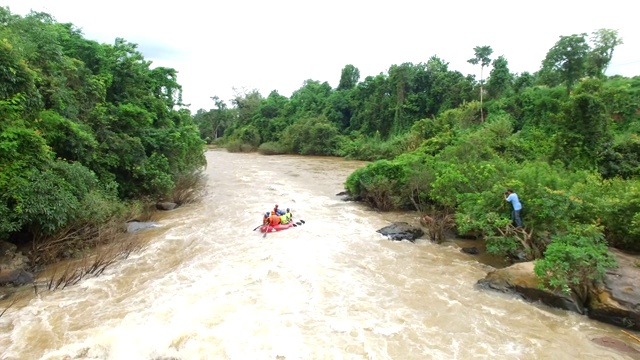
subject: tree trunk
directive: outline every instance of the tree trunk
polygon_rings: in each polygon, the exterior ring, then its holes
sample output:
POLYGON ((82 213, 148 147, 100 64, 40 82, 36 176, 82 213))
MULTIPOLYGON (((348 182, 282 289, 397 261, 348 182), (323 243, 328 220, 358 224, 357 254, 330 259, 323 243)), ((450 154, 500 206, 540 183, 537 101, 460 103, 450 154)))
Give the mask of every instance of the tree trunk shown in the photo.
POLYGON ((480 96, 481 110, 480 108, 481 116, 481 122, 484 122, 483 109, 483 66, 481 66, 481 81, 480 96))

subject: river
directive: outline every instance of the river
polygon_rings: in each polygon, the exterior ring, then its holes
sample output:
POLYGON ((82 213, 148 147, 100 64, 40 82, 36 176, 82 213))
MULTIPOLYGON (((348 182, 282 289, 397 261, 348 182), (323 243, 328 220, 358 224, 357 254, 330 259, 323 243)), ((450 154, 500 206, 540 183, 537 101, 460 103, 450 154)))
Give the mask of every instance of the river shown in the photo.
MULTIPOLYGON (((207 151, 208 189, 203 201, 166 213, 159 222, 162 227, 144 232, 150 238, 146 247, 107 269, 103 275, 62 290, 44 291, 10 308, 0 319, 0 359, 405 359, 631 359, 629 355, 598 346, 590 339, 603 336, 620 337, 620 330, 576 314, 533 304, 505 295, 475 289, 474 283, 492 269, 452 246, 441 246, 422 239, 416 243, 387 241, 375 231, 397 220, 417 223, 414 213, 377 213, 358 203, 344 202, 337 197, 348 174, 365 163, 335 158, 233 154, 222 151, 207 151), (251 230, 260 224, 262 214, 277 203, 282 208, 291 207, 295 220, 305 220, 307 224, 265 236, 251 230)), ((0 310, 9 304, 0 301, 0 310)))

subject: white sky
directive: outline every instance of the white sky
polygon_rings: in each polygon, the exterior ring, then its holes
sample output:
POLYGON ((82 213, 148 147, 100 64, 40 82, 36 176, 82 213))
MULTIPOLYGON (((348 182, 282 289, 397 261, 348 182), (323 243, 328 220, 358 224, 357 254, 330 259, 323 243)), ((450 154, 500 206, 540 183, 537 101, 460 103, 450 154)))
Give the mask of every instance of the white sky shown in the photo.
POLYGON ((393 64, 426 62, 430 56, 436 55, 450 63, 449 69, 479 76, 479 67, 466 63, 473 55, 473 46, 490 45, 494 51, 492 59, 504 54, 512 72, 537 71, 542 60, 561 35, 592 32, 600 28, 617 29, 625 44, 616 48, 608 75, 640 76, 640 30, 635 1, 621 0, 594 1, 552 0, 523 1, 491 0, 487 1, 453 0, 443 1, 413 0, 364 1, 346 0, 195 0, 167 1, 113 0, 107 1, 81 0, 4 0, 2 6, 8 6, 14 14, 26 15, 31 9, 49 13, 59 22, 70 22, 82 29, 86 38, 112 44, 117 36, 139 45, 139 49, 153 65, 172 67, 178 71, 178 81, 183 87, 183 99, 193 111, 212 108, 214 94, 227 101, 234 96, 233 88, 258 89, 265 97, 273 89, 288 97, 307 79, 326 81, 336 88, 343 67, 351 63, 360 70, 361 79, 384 72, 393 64))

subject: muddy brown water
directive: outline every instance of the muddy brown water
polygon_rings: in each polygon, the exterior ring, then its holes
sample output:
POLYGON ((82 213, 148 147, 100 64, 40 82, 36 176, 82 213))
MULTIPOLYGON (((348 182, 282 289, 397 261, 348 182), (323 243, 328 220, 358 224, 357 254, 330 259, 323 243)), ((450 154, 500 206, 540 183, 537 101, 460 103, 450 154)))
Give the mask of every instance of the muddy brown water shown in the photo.
MULTIPOLYGON (((335 194, 341 191, 347 175, 365 163, 334 158, 233 154, 217 150, 207 152, 208 193, 202 202, 166 213, 160 221, 161 228, 146 231, 148 246, 107 269, 102 276, 83 280, 80 284, 54 292, 45 291, 17 302, 0 320, 0 359, 463 359, 633 359, 634 354, 618 352, 596 344, 590 339, 604 336, 627 341, 618 329, 575 314, 476 289, 473 284, 493 268, 460 251, 457 247, 437 245, 423 239, 415 243, 388 241, 375 232, 392 221, 418 222, 415 213, 377 213, 358 203, 343 202, 335 194), (265 236, 252 230, 275 203, 293 210, 295 220, 305 219, 305 225, 265 236)), ((0 301, 0 310, 9 304, 0 301)))

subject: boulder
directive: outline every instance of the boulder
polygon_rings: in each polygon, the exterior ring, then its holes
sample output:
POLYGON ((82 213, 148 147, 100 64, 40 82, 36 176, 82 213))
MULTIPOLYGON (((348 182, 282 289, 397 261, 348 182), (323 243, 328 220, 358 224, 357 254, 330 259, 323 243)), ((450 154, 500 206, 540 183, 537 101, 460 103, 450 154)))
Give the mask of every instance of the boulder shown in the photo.
POLYGON ((18 269, 25 269, 28 265, 28 258, 17 250, 17 246, 14 244, 8 242, 0 241, 0 271, 6 271, 18 269))
POLYGON ((34 275, 22 269, 15 269, 17 270, 4 271, 0 271, 0 286, 3 286, 12 284, 16 286, 27 285, 25 284, 33 283, 34 279, 34 275))
POLYGON ((164 210, 166 211, 175 209, 178 205, 176 203, 172 202, 160 202, 156 203, 156 208, 159 210, 164 210))
POLYGON ((335 195, 341 197, 341 200, 344 201, 360 201, 360 199, 352 197, 349 193, 348 191, 343 191, 338 193, 335 195))
POLYGON ((565 294, 560 291, 552 291, 540 288, 541 283, 534 272, 535 261, 529 261, 515 264, 505 268, 492 271, 485 278, 478 281, 477 285, 482 288, 485 288, 502 292, 516 294, 529 301, 539 301, 546 305, 576 312, 582 314, 586 313, 584 307, 578 299, 573 294, 569 295, 565 294))
POLYGON ((478 248, 476 247, 463 247, 462 249, 461 247, 461 252, 473 255, 478 255, 480 252, 478 248))
POLYGON ((586 314, 593 319, 631 329, 640 330, 640 257, 627 254, 615 249, 609 249, 617 257, 618 267, 608 271, 603 282, 596 287, 591 289, 585 304, 581 303, 573 294, 568 295, 558 291, 543 290, 539 287, 540 281, 534 273, 534 261, 518 263, 505 268, 490 272, 485 278, 478 281, 478 286, 507 293, 515 293, 528 300, 539 301, 550 306, 586 314))
POLYGON ((0 257, 5 256, 13 256, 17 250, 17 245, 4 241, 0 241, 0 257))
POLYGON ((640 257, 627 254, 615 249, 609 249, 616 256, 618 267, 608 271, 602 284, 591 291, 588 301, 589 311, 589 317, 598 320, 623 327, 640 330, 640 257))
POLYGON ((405 222, 397 222, 385 227, 377 230, 377 232, 388 237, 389 239, 394 240, 408 240, 413 242, 417 239, 424 235, 424 231, 421 228, 410 225, 405 222))

